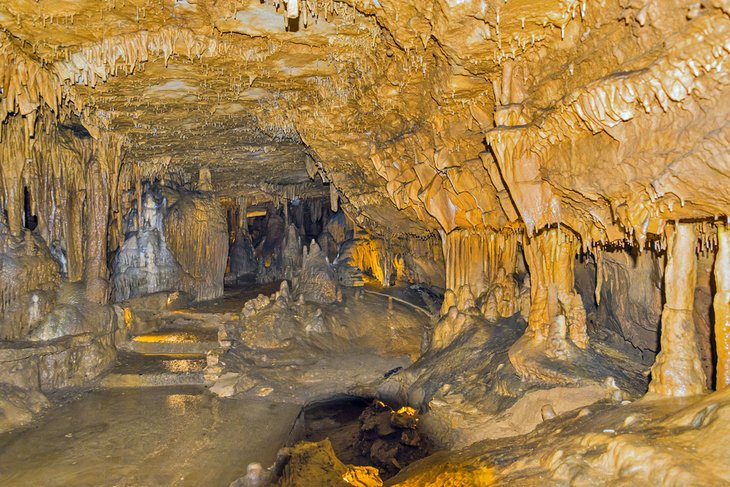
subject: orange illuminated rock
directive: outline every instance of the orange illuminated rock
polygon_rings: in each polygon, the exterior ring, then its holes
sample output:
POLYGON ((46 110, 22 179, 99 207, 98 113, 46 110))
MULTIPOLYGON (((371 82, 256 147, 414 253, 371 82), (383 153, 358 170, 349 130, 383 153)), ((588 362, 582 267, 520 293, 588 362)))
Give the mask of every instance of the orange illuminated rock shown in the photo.
POLYGON ((715 278, 716 292, 714 300, 715 328, 715 338, 717 358, 716 383, 718 390, 730 386, 730 235, 726 226, 718 226, 718 248, 715 265, 715 278))
MULTIPOLYGON (((730 243, 725 222, 730 214, 730 13, 727 1, 642 0, 601 2, 526 0, 266 0, 112 1, 2 0, 0 10, 0 218, 9 257, 40 240, 34 262, 1 269, 21 282, 2 283, 3 336, 18 340, 50 310, 57 281, 77 285, 92 306, 108 305, 111 283, 125 289, 117 298, 173 286, 201 300, 222 297, 225 277, 232 283, 255 271, 259 282, 291 279, 295 296, 339 306, 338 285, 363 286, 368 272, 379 285, 426 283, 434 293, 424 298, 435 316, 425 352, 441 353, 467 330, 497 331, 506 318, 524 316, 528 327, 508 352, 511 378, 572 384, 578 361, 594 358, 594 336, 616 338, 614 344, 640 348, 647 368, 658 351, 650 389, 662 396, 687 396, 705 391, 712 353, 709 302, 713 299, 717 388, 730 384, 730 243), (108 263, 131 248, 131 235, 145 223, 144 193, 154 186, 167 201, 164 231, 148 249, 166 247, 180 266, 179 286, 160 285, 158 272, 139 271, 140 279, 109 274, 108 263), (270 239, 250 236, 249 225, 263 216, 270 239), (664 296, 659 342, 656 315, 664 296), (317 239, 301 259, 301 242, 317 239)), ((139 246, 134 269, 154 269, 155 253, 139 246)), ((490 478, 491 468, 479 466, 464 482, 490 478)), ((611 448, 628 451, 625 442, 611 448)))
POLYGON ((652 369, 652 380, 648 389, 661 395, 676 396, 684 396, 702 393, 705 389, 705 375, 701 365, 695 337, 695 328, 692 317, 693 297, 696 275, 696 258, 695 254, 696 232, 693 224, 678 223, 668 237, 668 255, 665 276, 665 288, 666 302, 662 313, 661 350, 652 369))

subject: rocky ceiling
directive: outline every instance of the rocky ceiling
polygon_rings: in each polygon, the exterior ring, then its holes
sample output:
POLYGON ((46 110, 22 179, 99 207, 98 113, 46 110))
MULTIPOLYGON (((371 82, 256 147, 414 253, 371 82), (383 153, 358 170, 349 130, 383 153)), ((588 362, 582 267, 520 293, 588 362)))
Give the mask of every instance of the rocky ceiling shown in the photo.
POLYGON ((662 233, 665 221, 711 219, 724 215, 730 199, 727 176, 727 70, 723 68, 730 49, 730 9, 726 0, 689 1, 685 0, 348 0, 340 3, 328 0, 112 0, 5 0, 0 7, 3 62, 3 119, 8 112, 30 116, 42 104, 61 114, 74 111, 95 138, 102 130, 123 137, 125 157, 157 169, 189 171, 209 166, 217 190, 236 197, 264 184, 304 183, 318 173, 359 222, 392 234, 423 234, 457 229, 525 228, 529 234, 549 225, 563 224, 580 236, 585 247, 594 242, 642 242, 662 233))

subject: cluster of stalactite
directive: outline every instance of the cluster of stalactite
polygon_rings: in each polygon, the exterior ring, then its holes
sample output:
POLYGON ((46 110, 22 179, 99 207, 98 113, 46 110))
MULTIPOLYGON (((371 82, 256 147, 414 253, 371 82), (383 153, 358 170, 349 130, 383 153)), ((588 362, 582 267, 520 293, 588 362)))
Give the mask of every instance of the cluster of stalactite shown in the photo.
POLYGON ((128 212, 123 228, 125 238, 115 253, 112 263, 112 276, 113 296, 116 301, 123 301, 130 298, 162 291, 179 290, 182 279, 182 270, 166 244, 164 228, 164 218, 167 212, 167 200, 159 189, 147 183, 142 199, 142 211, 138 215, 136 207, 128 212))
POLYGON ((65 58, 57 60, 46 67, 22 49, 17 41, 4 32, 0 38, 0 71, 3 75, 4 96, 0 104, 0 119, 6 118, 8 114, 18 113, 30 120, 26 123, 30 126, 37 110, 43 103, 57 114, 65 101, 73 101, 76 110, 83 110, 85 101, 77 94, 69 90, 65 83, 93 86, 119 74, 121 70, 130 75, 152 56, 161 56, 166 64, 174 54, 184 55, 191 60, 214 54, 220 49, 225 49, 224 43, 212 38, 194 34, 191 30, 173 26, 169 26, 152 32, 144 31, 107 38, 105 42, 84 47, 74 52, 65 51, 65 58))
POLYGON ((41 67, 40 63, 17 46, 17 42, 4 32, 0 34, 0 77, 3 96, 0 100, 0 120, 4 120, 11 114, 20 114, 26 128, 24 146, 26 156, 30 147, 30 139, 34 134, 37 111, 44 102, 57 114, 66 96, 63 85, 57 75, 41 67))
POLYGON ((121 179, 125 179, 125 174, 132 174, 131 180, 126 185, 131 188, 126 191, 124 208, 119 219, 122 228, 116 232, 117 222, 111 222, 109 230, 109 241, 119 234, 122 238, 114 252, 112 261, 114 296, 118 301, 161 291, 184 291, 197 300, 213 299, 222 295, 227 262, 229 237, 226 220, 226 212, 219 200, 210 190, 210 173, 202 169, 194 190, 168 183, 164 184, 158 179, 150 181, 148 172, 137 166, 122 171, 121 179))
MULTIPOLYGON (((443 257, 438 239, 435 235, 427 238, 389 238, 385 236, 374 236, 363 228, 355 227, 352 231, 352 238, 341 238, 336 260, 334 262, 340 271, 341 279, 347 282, 348 269, 356 269, 372 278, 383 287, 405 283, 427 283, 438 288, 444 288, 443 257)), ((341 226, 328 225, 328 231, 337 234, 341 226)))
POLYGON ((371 239, 367 238, 358 238, 356 243, 349 249, 349 255, 343 257, 347 258, 350 264, 359 269, 368 273, 379 282, 382 286, 391 286, 391 280, 397 279, 397 265, 396 258, 389 255, 384 247, 382 239, 371 239))
POLYGON ((13 340, 26 338, 33 329, 52 307, 55 300, 55 293, 60 280, 59 269, 44 242, 28 231, 20 238, 14 236, 9 233, 6 226, 0 225, 0 232, 0 312, 0 340, 13 340))
POLYGON ((493 81, 496 104, 494 115, 495 127, 486 131, 486 139, 493 150, 503 178, 529 234, 547 225, 566 224, 580 235, 584 248, 589 249, 594 242, 634 241, 641 246, 653 235, 660 235, 667 221, 722 214, 728 201, 721 187, 715 189, 714 172, 726 162, 727 112, 725 105, 719 102, 727 96, 727 75, 721 68, 730 54, 727 43, 730 21, 725 13, 713 12, 692 20, 659 54, 651 51, 639 57, 630 71, 603 77, 569 92, 544 115, 529 108, 526 81, 531 73, 526 63, 504 62, 501 77, 493 81), (624 192, 595 181, 596 173, 620 165, 637 171, 624 192), (570 174, 579 187, 569 184, 562 187, 560 174, 570 174), (669 146, 678 154, 665 158, 657 148, 669 146), (604 198, 593 198, 581 189, 590 186, 604 198), (704 111, 707 123, 697 125, 693 122, 704 111), (584 160, 600 153, 593 165, 585 165, 584 160), (660 127, 677 127, 677 138, 674 132, 660 127))
POLYGON ((442 309, 444 315, 453 305, 461 310, 478 307, 485 317, 492 319, 511 316, 519 310, 519 287, 515 279, 518 262, 518 244, 520 240, 519 233, 510 231, 485 230, 455 230, 447 234, 442 234, 442 242, 446 273, 446 292, 442 309))
MULTIPOLYGON (((583 305, 574 288, 574 258, 579 251, 595 253, 598 266, 596 297, 601 295, 602 246, 620 243, 642 251, 667 252, 661 346, 651 390, 665 395, 700 392, 704 377, 695 355, 692 316, 697 221, 719 221, 729 204, 724 177, 728 143, 727 64, 730 27, 725 2, 707 2, 698 14, 631 4, 620 8, 625 29, 573 1, 518 19, 519 5, 461 5, 458 16, 441 0, 436 9, 419 2, 353 2, 361 13, 373 16, 395 41, 379 52, 361 49, 350 57, 332 54, 343 72, 320 83, 326 90, 301 96, 289 93, 276 98, 276 109, 265 123, 306 141, 317 161, 306 159, 306 171, 329 182, 329 198, 307 202, 312 222, 326 219, 342 205, 359 224, 388 204, 403 212, 382 211, 381 221, 395 214, 418 221, 423 234, 441 232, 445 278, 444 315, 475 313, 492 320, 522 311, 528 322, 527 331, 509 355, 521 376, 547 379, 534 354, 565 360, 589 346, 583 305), (519 54, 535 43, 546 43, 567 75, 558 81, 551 73, 552 56, 519 54), (360 124, 358 132, 375 134, 375 141, 353 140, 352 124, 360 124), (521 247, 529 278, 518 283, 521 247), (611 45, 616 51, 597 64, 589 58, 608 52, 600 44, 611 45), (468 59, 479 76, 443 74, 463 71, 468 59), (336 89, 345 81, 357 78, 357 89, 336 89), (364 113, 367 106, 379 107, 373 121, 364 113), (607 32, 616 43, 593 40, 607 32), (463 30, 476 21, 482 31, 463 30), (383 188, 370 189, 373 176, 383 188), (484 67, 484 52, 495 61, 484 67), (559 37, 544 30, 559 27, 559 37), (641 29, 656 21, 656 30, 641 29)), ((124 243, 123 218, 133 207, 142 219, 142 181, 159 177, 164 165, 122 164, 120 139, 88 122, 61 127, 62 112, 82 111, 85 103, 72 88, 75 83, 93 86, 120 72, 133 73, 154 55, 167 64, 174 54, 193 60, 232 52, 229 41, 196 34, 178 26, 122 34, 80 48, 45 68, 7 35, 0 36, 1 119, 11 118, 0 130, 2 201, 10 236, 21 239, 28 214, 37 218, 37 229, 71 281, 86 280, 89 300, 103 302, 107 293, 106 254, 124 243), (45 106, 58 118, 41 115, 45 106)), ((188 286, 200 298, 219 295, 227 243, 247 244, 246 201, 228 218, 238 223, 226 239, 222 211, 210 197, 182 197, 171 208, 165 238, 193 283, 188 286)), ((433 245, 413 238, 404 246, 369 235, 350 247, 347 259, 385 285, 409 270, 408 256, 428 257, 433 245)), ((292 267, 298 246, 304 225, 305 205, 289 205, 305 188, 265 186, 284 216, 270 219, 281 240, 250 253, 269 270, 272 253, 293 256, 282 265, 292 267)), ((717 231, 714 308, 718 387, 728 382, 728 285, 726 229, 721 224, 717 231)), ((351 8, 340 2, 293 0, 274 3, 291 19, 351 8)), ((320 239, 321 252, 333 261, 352 223, 326 224, 329 237, 320 239)), ((245 55, 263 60, 268 54, 254 48, 245 55)), ((239 9, 235 3, 223 2, 233 18, 239 9)), ((197 189, 211 190, 209 172, 197 189)), ((618 6, 610 5, 604 16, 615 15, 618 6)), ((420 273, 434 283, 433 273, 420 273)))
MULTIPOLYGON (((144 214, 143 194, 150 181, 160 178, 159 167, 124 162, 123 139, 103 130, 93 137, 77 119, 68 116, 64 123, 48 112, 33 118, 32 135, 26 118, 12 115, 1 128, 2 138, 0 145, 0 204, 9 236, 21 241, 32 224, 43 245, 53 257, 60 272, 70 282, 84 281, 88 301, 105 304, 110 296, 108 254, 117 250, 125 241, 124 217, 132 212, 136 215, 135 230, 141 227, 144 214)), ((197 194, 193 197, 182 192, 167 216, 166 237, 171 250, 186 274, 182 288, 200 300, 221 296, 228 246, 224 212, 215 197, 197 194)), ((21 296, 20 287, 30 285, 24 282, 9 281, 6 296, 21 296)), ((3 309, 13 307, 9 301, 3 309)), ((34 279, 35 283, 48 281, 34 279)))
MULTIPOLYGON (((482 316, 491 320, 521 312, 528 322, 525 333, 509 350, 509 359, 522 378, 553 382, 569 382, 573 379, 546 365, 545 360, 572 361, 590 345, 586 321, 584 298, 576 291, 575 274, 576 258, 583 254, 581 238, 567 227, 545 228, 529 237, 523 232, 509 232, 455 230, 443 236, 443 247, 446 263, 446 290, 441 319, 434 330, 430 347, 443 347, 462 331, 472 316, 482 316), (521 284, 516 278, 527 270, 521 284), (526 269, 521 269, 519 264, 523 256, 526 269)), ((665 299, 661 315, 660 350, 651 372, 650 392, 668 396, 685 396, 702 393, 713 383, 718 390, 730 384, 730 286, 728 276, 730 261, 730 235, 724 223, 668 222, 657 242, 642 250, 652 254, 655 247, 666 254, 663 284, 665 299), (710 339, 711 333, 699 333, 694 310, 696 297, 698 257, 699 251, 710 256, 704 262, 713 269, 715 285, 713 289, 714 344, 703 342, 710 339), (701 349, 715 350, 716 362, 709 369, 703 365, 703 356, 708 354, 701 349), (707 378, 714 371, 714 381, 707 378)), ((604 250, 596 246, 592 252, 597 271, 595 297, 599 298, 606 273, 602 262, 604 250)))
POLYGON ((2 209, 7 218, 5 222, 11 235, 20 239, 25 228, 29 228, 32 218, 37 232, 56 257, 69 281, 87 281, 87 298, 101 304, 108 299, 107 228, 110 213, 119 209, 119 198, 114 198, 121 161, 121 141, 107 133, 94 140, 79 125, 63 126, 51 116, 45 115, 36 119, 32 138, 27 136, 28 127, 20 116, 11 117, 2 128, 3 136, 0 145, 0 182, 2 186, 2 209), (30 141, 29 151, 25 147, 26 139, 30 141))
MULTIPOLYGON (((384 181, 385 193, 397 208, 414 214, 427 228, 441 231, 446 265, 446 293, 442 315, 453 322, 467 309, 485 316, 524 312, 529 325, 509 356, 522 377, 549 380, 563 379, 550 373, 536 356, 568 361, 590 345, 586 328, 586 310, 573 281, 576 254, 593 255, 598 272, 595 296, 600 297, 604 276, 602 258, 605 247, 669 256, 663 286, 668 299, 662 316, 661 351, 655 367, 652 390, 664 394, 690 394, 705 389, 706 380, 694 342, 708 338, 696 335, 691 303, 696 285, 691 267, 671 263, 679 227, 697 221, 720 221, 727 212, 727 192, 718 176, 727 164, 727 74, 722 67, 728 58, 728 12, 709 8, 702 14, 679 15, 671 9, 652 11, 657 30, 629 33, 602 66, 574 63, 570 54, 564 66, 572 76, 566 83, 542 78, 551 61, 543 56, 502 58, 491 79, 493 100, 471 98, 459 107, 440 102, 439 113, 369 145, 368 162, 384 181), (514 265, 501 265, 503 254, 509 262, 511 245, 499 244, 495 253, 483 243, 489 233, 512 233, 521 245, 528 277, 517 285, 514 265), (488 291, 496 276, 508 275, 511 305, 500 312, 487 311, 498 307, 488 291), (672 31, 660 49, 642 51, 633 34, 646 40, 664 28, 672 31), (684 304, 669 287, 683 288, 684 304), (491 151, 485 152, 479 143, 485 140, 491 151)), ((719 285, 714 294, 715 337, 717 354, 716 387, 725 381, 727 353, 726 295, 719 285)), ((595 48, 592 29, 605 28, 598 22, 582 28, 572 24, 571 48, 595 48)), ((701 231, 691 247, 713 247, 714 231, 701 231)), ((716 245, 715 283, 725 278, 721 244, 716 245)), ((327 143, 307 134, 321 154, 327 154, 327 143)), ((640 27, 649 23, 645 9, 634 17, 640 27)), ((324 161, 322 170, 335 173, 336 168, 324 161)), ((461 329, 453 323, 440 329, 455 332, 461 329)), ((696 260, 695 254, 682 257, 687 262, 696 260)), ((446 333, 439 332, 439 343, 444 343, 446 333)))
POLYGON ((219 201, 212 195, 206 195, 181 193, 177 201, 170 206, 165 222, 165 241, 186 274, 183 284, 184 290, 191 293, 197 300, 212 299, 222 296, 228 252, 228 236, 225 212, 219 201))

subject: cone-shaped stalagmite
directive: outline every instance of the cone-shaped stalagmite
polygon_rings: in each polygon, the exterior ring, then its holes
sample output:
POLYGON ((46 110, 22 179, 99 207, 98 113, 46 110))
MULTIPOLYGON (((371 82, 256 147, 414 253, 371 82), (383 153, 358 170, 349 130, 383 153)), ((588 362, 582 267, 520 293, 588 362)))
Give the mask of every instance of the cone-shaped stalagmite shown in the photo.
POLYGON ((696 341, 695 325, 693 321, 693 308, 697 261, 695 253, 696 231, 693 224, 685 223, 677 223, 673 232, 668 235, 667 263, 665 273, 665 292, 666 300, 661 319, 661 337, 660 352, 652 369, 652 380, 649 386, 649 391, 668 396, 687 396, 705 392, 706 377, 702 367, 696 341))

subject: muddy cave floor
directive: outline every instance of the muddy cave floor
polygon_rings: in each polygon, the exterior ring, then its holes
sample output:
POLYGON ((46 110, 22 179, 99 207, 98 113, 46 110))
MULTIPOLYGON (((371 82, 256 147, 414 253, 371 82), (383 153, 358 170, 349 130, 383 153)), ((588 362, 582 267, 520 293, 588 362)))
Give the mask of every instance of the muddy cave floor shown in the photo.
MULTIPOLYGON (((29 427, 0 436, 0 485, 181 485, 227 485, 244 474, 250 461, 271 466, 278 450, 288 442, 297 417, 306 404, 345 394, 362 397, 380 397, 393 405, 412 404, 421 410, 422 430, 445 450, 407 468, 388 484, 423 485, 418 479, 459 478, 456 471, 472 472, 462 485, 479 485, 482 473, 492 483, 527 485, 569 478, 615 482, 619 461, 629 464, 643 458, 645 471, 670 466, 680 479, 694 479, 702 467, 682 465, 666 448, 683 448, 693 451, 690 434, 716 433, 715 418, 726 411, 724 398, 677 401, 631 402, 645 391, 647 365, 614 348, 614 337, 595 337, 593 348, 567 369, 561 364, 548 364, 576 377, 575 382, 557 387, 521 381, 510 367, 506 351, 524 330, 524 321, 515 317, 491 326, 477 319, 444 349, 428 351, 418 359, 423 332, 431 326, 427 304, 414 289, 387 289, 398 299, 389 300, 380 289, 370 289, 362 297, 346 292, 342 303, 281 305, 273 300, 244 321, 239 315, 242 301, 275 288, 254 289, 250 287, 228 290, 222 300, 159 313, 160 329, 137 337, 119 354, 118 365, 92 390, 67 392, 53 398, 55 405, 29 427), (222 353, 215 379, 207 378, 205 348, 213 347, 223 328, 234 345, 222 353), (549 404, 559 417, 544 421, 544 405, 549 404), (372 333, 376 327, 387 328, 388 332, 372 333), (215 395, 203 385, 212 382, 215 395), (318 329, 308 329, 314 319, 318 329)), ((660 477, 639 478, 632 474, 634 483, 667 482, 660 477)), ((709 479, 730 478, 727 472, 713 473, 709 479)))

